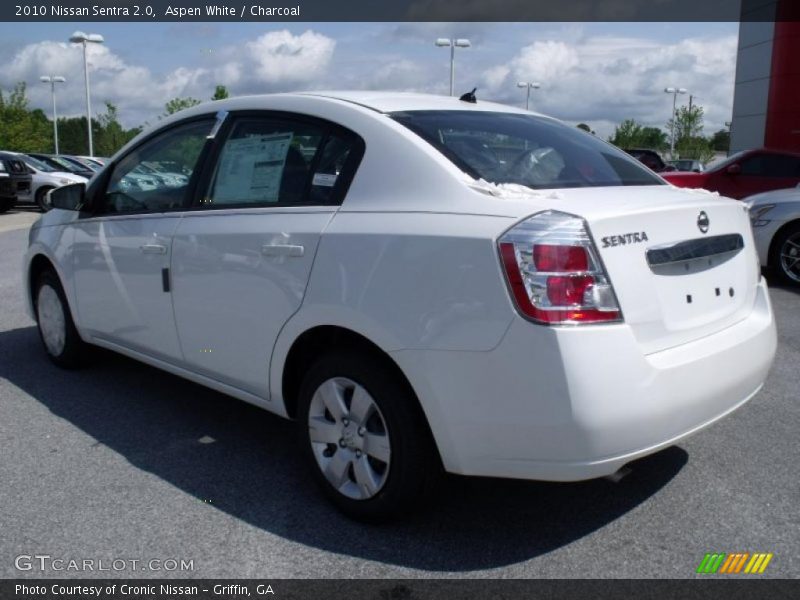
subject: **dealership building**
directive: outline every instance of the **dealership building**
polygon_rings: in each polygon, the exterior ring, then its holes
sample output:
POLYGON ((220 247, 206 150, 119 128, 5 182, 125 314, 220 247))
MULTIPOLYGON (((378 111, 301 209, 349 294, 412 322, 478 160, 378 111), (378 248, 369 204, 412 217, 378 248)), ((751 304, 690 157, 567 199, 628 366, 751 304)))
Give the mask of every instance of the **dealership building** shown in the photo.
POLYGON ((800 152, 800 2, 796 0, 744 0, 742 4, 731 131, 731 153, 762 146, 800 152))

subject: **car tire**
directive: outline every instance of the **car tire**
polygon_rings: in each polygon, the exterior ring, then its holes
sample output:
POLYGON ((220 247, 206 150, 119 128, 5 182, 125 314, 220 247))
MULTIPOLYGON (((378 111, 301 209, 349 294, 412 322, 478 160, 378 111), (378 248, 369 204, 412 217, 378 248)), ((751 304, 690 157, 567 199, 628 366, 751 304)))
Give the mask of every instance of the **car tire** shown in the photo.
POLYGON ((778 231, 771 246, 770 266, 776 273, 781 283, 795 286, 800 285, 800 223, 794 223, 778 231))
POLYGON ((55 188, 51 187, 42 187, 37 190, 35 198, 36 203, 42 212, 48 212, 52 207, 48 204, 46 200, 46 196, 47 192, 55 188))
POLYGON ((302 382, 299 394, 298 421, 303 454, 315 480, 329 500, 344 514, 359 521, 378 522, 397 517, 423 505, 430 496, 442 472, 441 463, 425 419, 410 386, 394 368, 369 352, 348 351, 321 357, 311 366, 302 382))
POLYGON ((80 337, 74 324, 63 288, 56 273, 51 270, 46 270, 38 278, 34 300, 39 333, 47 355, 55 364, 62 368, 73 369, 82 365, 82 357, 86 354, 86 345, 80 337))
POLYGON ((8 212, 13 206, 15 202, 13 199, 7 198, 0 198, 0 214, 8 212))

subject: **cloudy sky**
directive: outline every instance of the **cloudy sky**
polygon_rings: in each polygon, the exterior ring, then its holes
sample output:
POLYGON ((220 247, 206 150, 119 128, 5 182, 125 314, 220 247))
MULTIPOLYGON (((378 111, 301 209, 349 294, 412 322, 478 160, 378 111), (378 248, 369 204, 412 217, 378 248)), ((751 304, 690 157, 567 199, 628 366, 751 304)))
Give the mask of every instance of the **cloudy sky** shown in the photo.
POLYGON ((525 91, 515 87, 518 80, 540 81, 542 88, 532 92, 532 109, 575 123, 584 121, 605 138, 623 118, 634 118, 646 124, 663 127, 670 114, 672 96, 662 93, 665 86, 686 87, 706 110, 706 134, 721 128, 731 115, 738 29, 737 23, 329 23, 288 24, 273 28, 261 23, 98 23, 1 24, 0 35, 0 88, 8 90, 17 81, 27 81, 32 106, 50 110, 49 87, 39 82, 40 74, 64 75, 68 82, 58 88, 59 114, 84 114, 81 49, 65 41, 75 29, 104 34, 106 45, 89 47, 93 105, 101 110, 105 100, 116 104, 126 127, 155 121, 168 100, 179 95, 209 99, 215 84, 225 84, 233 95, 312 89, 381 89, 447 93, 449 84, 449 49, 434 47, 436 37, 468 37, 473 47, 456 51, 456 92, 478 87, 478 97, 523 106, 525 91))

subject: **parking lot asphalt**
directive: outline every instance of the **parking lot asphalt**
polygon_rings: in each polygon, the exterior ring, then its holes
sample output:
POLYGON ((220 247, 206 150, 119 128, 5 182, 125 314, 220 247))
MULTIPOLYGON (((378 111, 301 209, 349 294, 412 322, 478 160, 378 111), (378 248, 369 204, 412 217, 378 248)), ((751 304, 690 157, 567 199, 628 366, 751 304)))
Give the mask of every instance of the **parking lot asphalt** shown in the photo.
POLYGON ((373 527, 355 523, 336 513, 317 492, 301 463, 293 424, 246 404, 110 352, 97 351, 89 367, 73 372, 60 370, 47 361, 33 322, 23 312, 20 267, 28 233, 24 227, 3 231, 3 220, 13 216, 0 214, 0 577, 261 577, 265 578, 392 577, 691 577, 706 552, 774 552, 774 557, 762 577, 800 577, 800 408, 797 373, 800 362, 800 290, 772 289, 780 339, 776 362, 761 394, 734 414, 684 442, 633 464, 631 473, 617 483, 605 480, 566 484, 449 477, 431 508, 397 523, 373 527), (192 560, 192 571, 145 571, 139 566, 111 572, 19 571, 15 567, 16 556, 37 554, 66 559, 192 560))

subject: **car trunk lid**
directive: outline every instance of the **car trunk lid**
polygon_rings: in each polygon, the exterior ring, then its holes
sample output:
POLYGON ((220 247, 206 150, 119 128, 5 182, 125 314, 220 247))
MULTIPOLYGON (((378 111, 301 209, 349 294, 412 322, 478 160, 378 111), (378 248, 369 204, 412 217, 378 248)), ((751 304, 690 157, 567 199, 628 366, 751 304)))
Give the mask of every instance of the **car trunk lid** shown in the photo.
POLYGON ((585 220, 619 302, 624 321, 631 328, 644 354, 649 354, 705 337, 732 325, 746 316, 752 308, 760 275, 747 213, 742 204, 705 191, 681 190, 668 186, 644 186, 640 187, 584 188, 557 190, 548 195, 534 193, 526 207, 527 215, 522 214, 521 203, 505 204, 506 210, 517 210, 517 216, 526 216, 538 211, 531 204, 576 215, 585 220))

